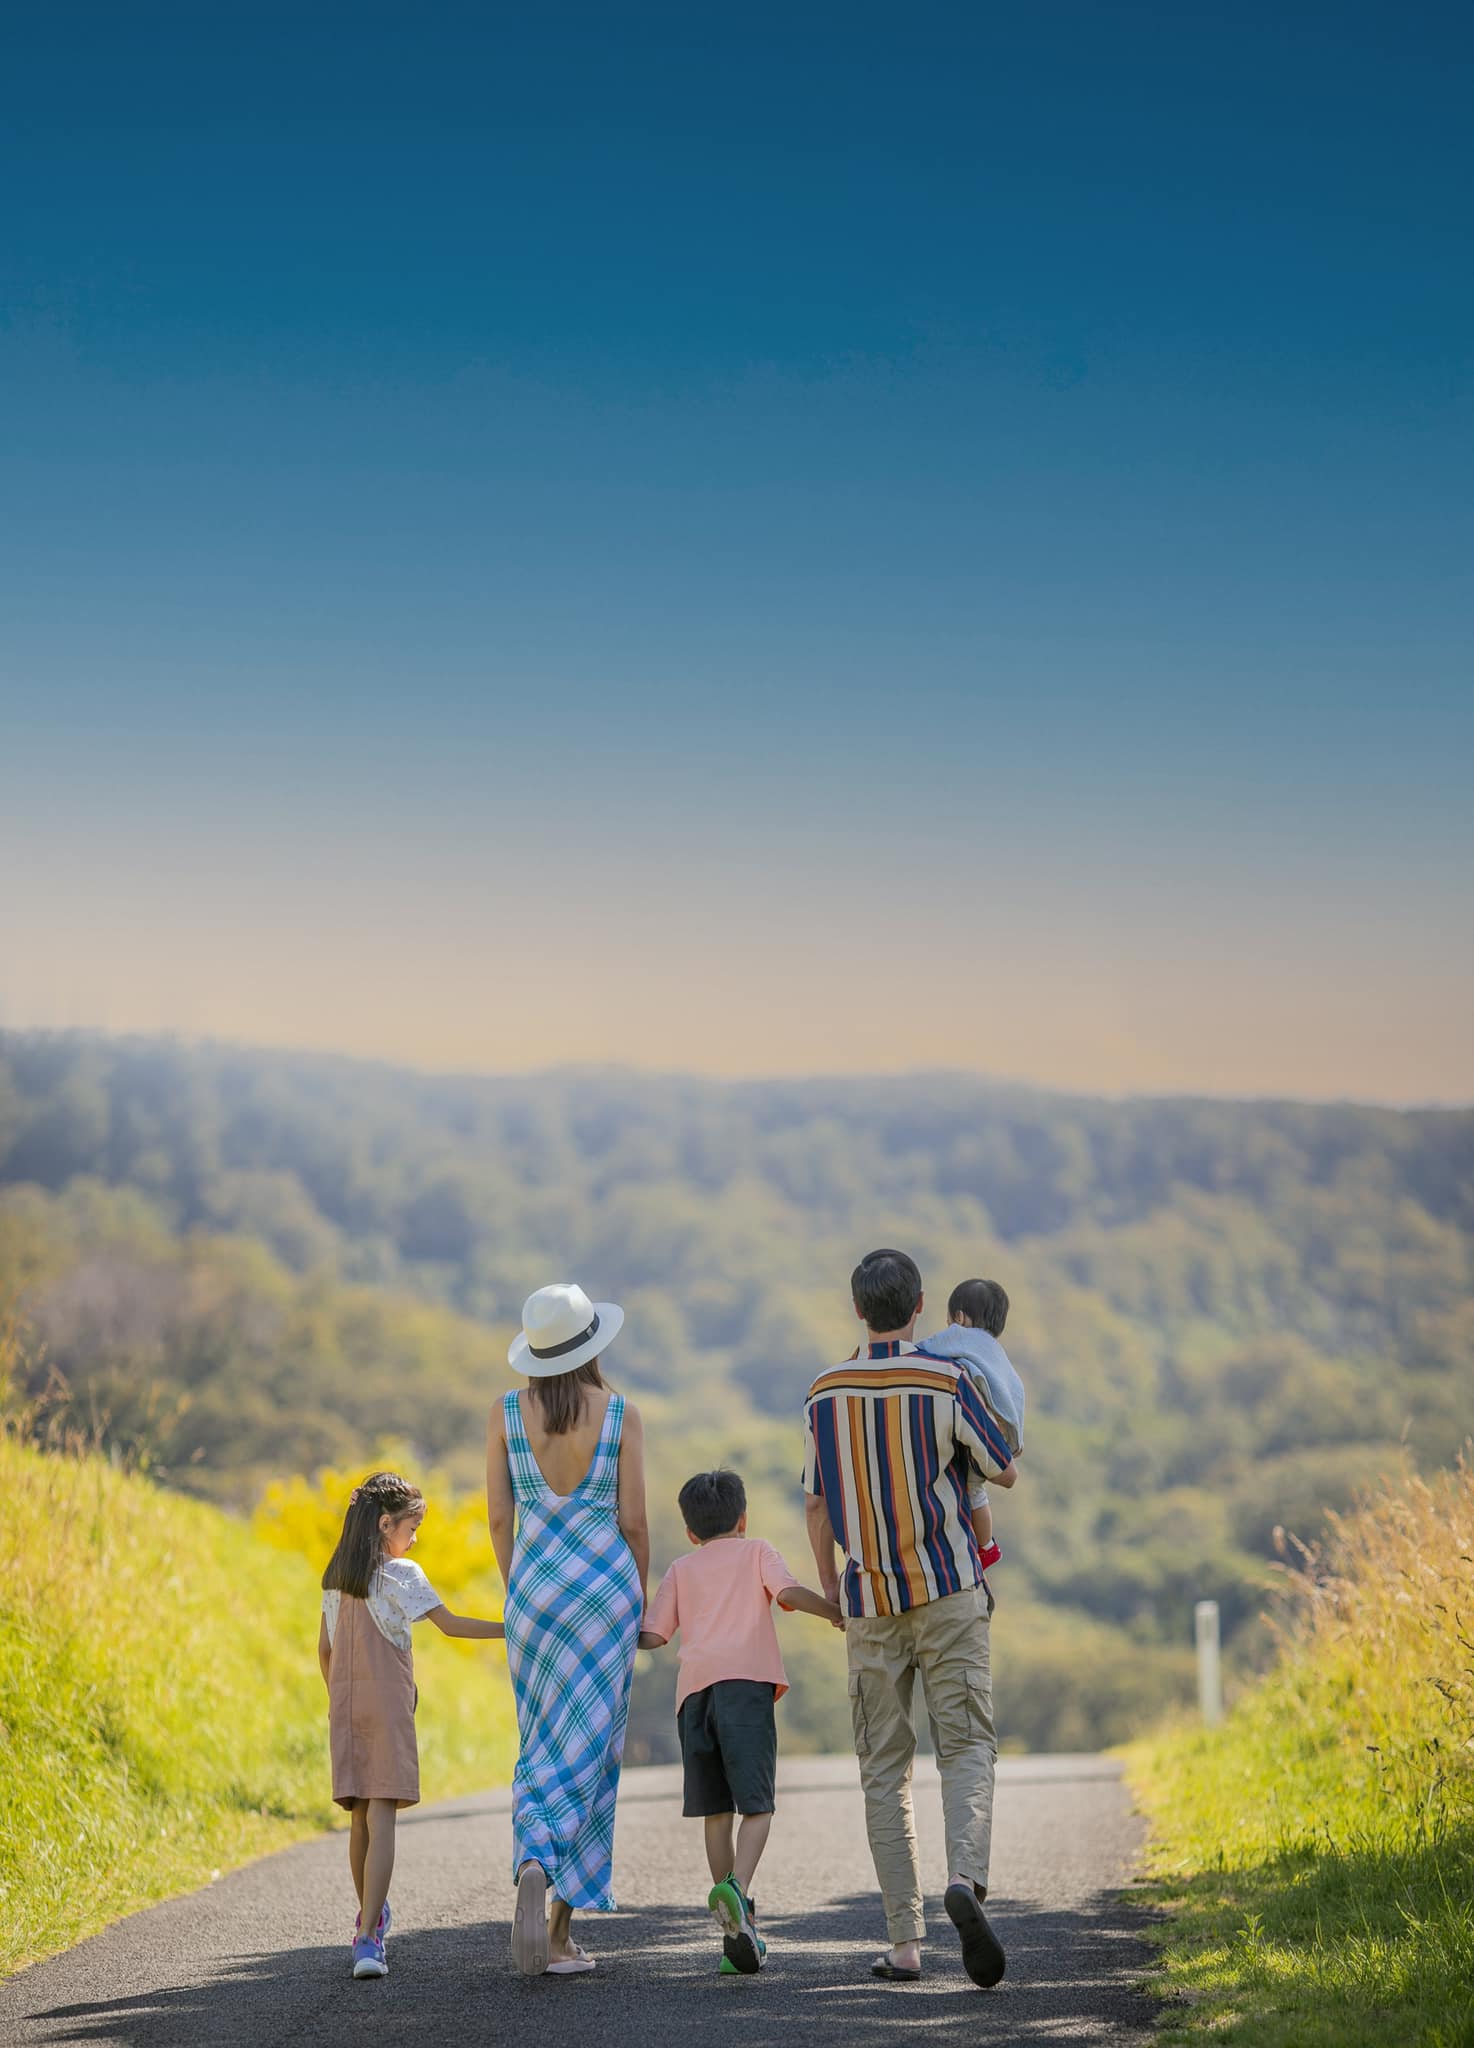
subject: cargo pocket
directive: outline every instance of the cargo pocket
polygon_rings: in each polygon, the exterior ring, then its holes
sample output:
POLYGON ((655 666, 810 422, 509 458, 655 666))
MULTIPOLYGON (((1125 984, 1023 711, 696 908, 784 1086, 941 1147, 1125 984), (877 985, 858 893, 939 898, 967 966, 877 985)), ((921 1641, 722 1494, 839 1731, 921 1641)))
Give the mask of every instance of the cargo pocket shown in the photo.
POLYGON ((939 1671, 934 1668, 923 1679, 934 1747, 939 1759, 947 1759, 963 1753, 976 1739, 969 1696, 969 1683, 964 1674, 954 1669, 939 1671))
POLYGON ((996 1747, 996 1737, 993 1717, 990 1681, 978 1675, 969 1673, 966 1683, 966 1706, 970 1734, 973 1740, 983 1739, 996 1747))
POLYGON ((848 1675, 848 1688, 850 1700, 854 1745, 857 1757, 864 1758, 869 1755, 869 1736, 862 1683, 862 1674, 852 1669, 848 1675))

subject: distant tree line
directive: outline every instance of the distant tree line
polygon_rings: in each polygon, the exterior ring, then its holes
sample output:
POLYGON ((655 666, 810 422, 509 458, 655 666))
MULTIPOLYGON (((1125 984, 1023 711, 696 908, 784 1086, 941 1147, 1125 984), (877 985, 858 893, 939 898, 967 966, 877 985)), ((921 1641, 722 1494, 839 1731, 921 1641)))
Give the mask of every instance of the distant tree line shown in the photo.
MULTIPOLYGON (((34 1377, 56 1372, 120 1442, 142 1447, 173 1482, 244 1506, 268 1479, 342 1461, 392 1435, 473 1485, 489 1399, 507 1383, 504 1343, 526 1293, 550 1277, 578 1277, 630 1310, 617 1373, 658 1419, 655 1484, 671 1492, 714 1444, 754 1471, 768 1517, 796 1548, 797 1417, 809 1378, 855 1343, 846 1279, 860 1249, 899 1240, 918 1255, 938 1315, 954 1279, 983 1272, 1002 1279, 1015 1303, 1005 1339, 1030 1388, 1025 1482, 997 1511, 1016 1629, 997 1638, 1027 1740, 1105 1739, 1183 1683, 1192 1600, 1215 1594, 1247 1655, 1278 1528, 1305 1533, 1405 1452, 1427 1468, 1451 1462, 1474 1427, 1474 1113, 1194 1101, 1102 1102, 993 1086, 965 1076, 734 1084, 589 1071, 504 1081, 430 1077, 344 1061, 83 1037, 0 1035, 0 1300, 26 1316, 34 1377)), ((829 1727, 816 1679, 801 1706, 818 1741, 829 1727)))

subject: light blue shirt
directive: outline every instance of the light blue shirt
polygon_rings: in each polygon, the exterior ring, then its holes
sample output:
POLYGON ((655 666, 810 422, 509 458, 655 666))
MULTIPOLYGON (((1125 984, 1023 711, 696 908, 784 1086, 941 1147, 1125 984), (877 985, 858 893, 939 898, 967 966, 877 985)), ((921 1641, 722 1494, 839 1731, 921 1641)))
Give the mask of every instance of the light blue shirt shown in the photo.
POLYGON ((980 1329, 954 1324, 921 1342, 921 1350, 960 1364, 979 1389, 990 1412, 1012 1451, 1017 1452, 1022 1446, 1025 1393, 1022 1381, 997 1338, 980 1329))

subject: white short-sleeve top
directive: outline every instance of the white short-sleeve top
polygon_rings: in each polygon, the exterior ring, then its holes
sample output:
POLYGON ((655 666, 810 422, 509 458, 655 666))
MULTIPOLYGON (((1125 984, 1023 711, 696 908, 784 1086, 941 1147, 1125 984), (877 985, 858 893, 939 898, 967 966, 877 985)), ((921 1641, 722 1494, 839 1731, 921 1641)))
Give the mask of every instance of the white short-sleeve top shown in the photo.
MULTIPOLYGON (((373 1579, 366 1603, 371 1616, 382 1635, 398 1649, 410 1650, 412 1624, 443 1603, 421 1568, 407 1558, 385 1559, 373 1579)), ((336 1590, 325 1590, 322 1605, 330 1647, 334 1638, 342 1595, 336 1590)))

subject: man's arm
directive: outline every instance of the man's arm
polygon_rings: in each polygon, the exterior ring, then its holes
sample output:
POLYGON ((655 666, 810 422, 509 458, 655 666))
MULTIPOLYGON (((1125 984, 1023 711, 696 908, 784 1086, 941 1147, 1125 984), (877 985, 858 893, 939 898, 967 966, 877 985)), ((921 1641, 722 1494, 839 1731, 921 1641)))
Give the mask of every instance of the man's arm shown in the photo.
POLYGON ((839 1595, 839 1574, 837 1560, 837 1544, 826 1502, 821 1495, 808 1494, 805 1503, 806 1528, 818 1573, 820 1587, 825 1598, 837 1604, 839 1595))
POLYGON ((954 1437, 966 1452, 984 1479, 1005 1489, 1011 1488, 1016 1482, 1017 1475, 1010 1446, 990 1414, 979 1392, 964 1372, 959 1377, 955 1401, 954 1437))

